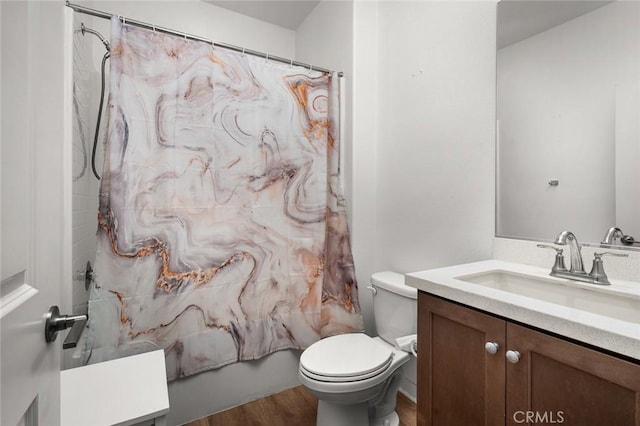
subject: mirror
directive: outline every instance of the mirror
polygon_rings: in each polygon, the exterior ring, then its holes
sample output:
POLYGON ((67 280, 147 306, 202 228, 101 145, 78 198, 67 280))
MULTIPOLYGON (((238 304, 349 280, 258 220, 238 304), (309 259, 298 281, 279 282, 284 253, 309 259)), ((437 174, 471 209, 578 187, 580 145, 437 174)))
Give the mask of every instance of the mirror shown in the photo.
POLYGON ((614 225, 640 241, 640 1, 540 1, 502 0, 498 4, 497 89, 496 236, 549 241, 564 229, 574 232, 580 242, 599 244, 608 229, 614 225))

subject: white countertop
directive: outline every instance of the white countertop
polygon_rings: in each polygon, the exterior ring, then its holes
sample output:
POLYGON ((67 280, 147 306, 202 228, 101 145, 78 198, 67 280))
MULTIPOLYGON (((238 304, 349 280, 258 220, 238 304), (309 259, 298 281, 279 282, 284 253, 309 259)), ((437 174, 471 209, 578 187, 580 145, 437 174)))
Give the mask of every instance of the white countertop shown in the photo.
POLYGON ((148 420, 158 418, 168 413, 169 409, 164 350, 155 351, 67 370, 61 371, 61 425, 69 426, 131 425, 148 420))
POLYGON ((455 277, 495 270, 510 271, 564 282, 568 285, 605 293, 610 291, 626 295, 633 299, 637 299, 640 307, 640 283, 615 280, 611 280, 611 286, 605 287, 548 277, 550 269, 496 260, 483 261, 405 274, 405 283, 419 290, 545 330, 640 360, 640 323, 621 320, 566 306, 462 281, 455 277))

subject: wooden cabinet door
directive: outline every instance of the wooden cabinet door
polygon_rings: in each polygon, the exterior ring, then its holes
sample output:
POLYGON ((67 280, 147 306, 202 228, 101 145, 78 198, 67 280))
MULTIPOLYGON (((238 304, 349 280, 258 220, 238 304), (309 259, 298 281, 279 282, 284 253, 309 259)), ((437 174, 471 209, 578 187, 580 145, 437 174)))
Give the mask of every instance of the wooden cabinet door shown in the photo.
POLYGON ((506 368, 507 383, 506 408, 506 422, 511 425, 560 423, 585 426, 593 425, 640 426, 640 366, 624 360, 523 327, 507 323, 507 349, 520 352, 520 360, 514 364, 508 362, 506 368))
POLYGON ((504 425, 505 399, 505 359, 504 355, 505 339, 505 321, 440 299, 419 291, 418 335, 418 389, 417 393, 418 407, 417 422, 419 426, 504 425), (492 356, 485 349, 486 342, 496 342, 499 346, 498 352, 492 356))

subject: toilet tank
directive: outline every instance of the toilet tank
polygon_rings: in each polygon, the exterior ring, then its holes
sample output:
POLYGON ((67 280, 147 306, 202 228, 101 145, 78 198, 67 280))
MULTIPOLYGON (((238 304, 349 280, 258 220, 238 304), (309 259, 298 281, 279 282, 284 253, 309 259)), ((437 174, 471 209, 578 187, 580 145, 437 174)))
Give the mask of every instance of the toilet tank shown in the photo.
POLYGON ((374 319, 378 335, 388 343, 395 345, 395 338, 417 333, 417 289, 404 285, 404 275, 394 272, 386 271, 376 273, 371 276, 371 283, 374 290, 373 303, 374 319))

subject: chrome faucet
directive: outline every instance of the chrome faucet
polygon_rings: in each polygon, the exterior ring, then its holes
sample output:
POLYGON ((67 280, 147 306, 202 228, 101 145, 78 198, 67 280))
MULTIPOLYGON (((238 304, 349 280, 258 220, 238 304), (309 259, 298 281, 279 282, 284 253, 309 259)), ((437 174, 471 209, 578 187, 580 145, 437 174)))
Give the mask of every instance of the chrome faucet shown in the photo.
POLYGON ((568 231, 563 231, 556 237, 555 244, 562 245, 567 245, 568 243, 570 254, 570 268, 569 273, 574 274, 585 274, 581 252, 580 246, 575 236, 572 232, 568 231))
POLYGON ((602 285, 609 285, 610 283, 606 274, 603 268, 602 256, 607 255, 622 257, 627 257, 629 255, 609 252, 594 253, 594 257, 592 269, 590 273, 585 273, 581 253, 581 248, 574 234, 568 231, 562 231, 556 238, 554 244, 561 245, 569 245, 571 264, 569 271, 564 266, 564 261, 563 250, 555 247, 544 244, 537 244, 541 248, 553 248, 556 252, 556 259, 550 275, 555 277, 602 285))
POLYGON ((609 245, 614 244, 616 238, 621 239, 624 235, 620 228, 616 227, 611 227, 607 232, 604 237, 604 238, 601 243, 602 244, 607 244, 609 245))

